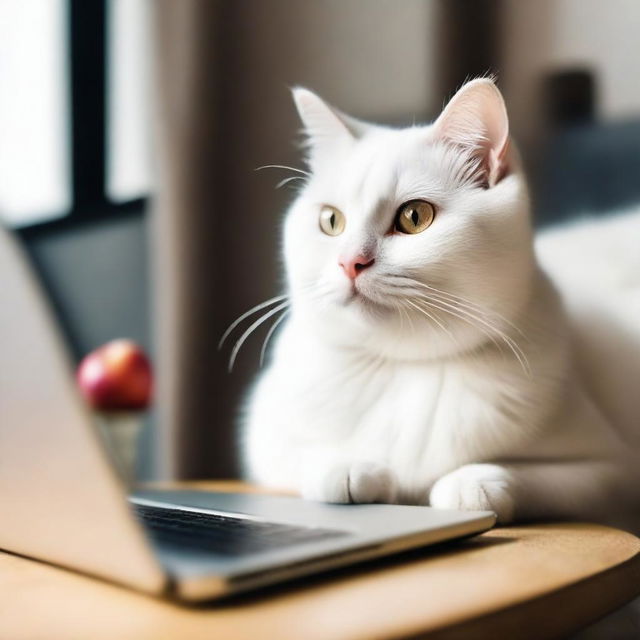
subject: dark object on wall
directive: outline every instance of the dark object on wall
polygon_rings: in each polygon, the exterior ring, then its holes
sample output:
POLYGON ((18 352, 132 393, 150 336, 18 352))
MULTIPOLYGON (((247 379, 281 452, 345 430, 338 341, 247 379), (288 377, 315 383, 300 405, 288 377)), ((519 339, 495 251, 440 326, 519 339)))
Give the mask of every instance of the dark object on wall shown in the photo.
POLYGON ((500 65, 500 0, 448 0, 439 4, 440 16, 440 34, 439 44, 441 49, 438 67, 440 69, 439 88, 441 94, 450 97, 467 81, 473 78, 497 73, 500 65))
POLYGON ((593 122, 595 118, 595 108, 597 96, 596 83, 592 72, 585 69, 576 69, 552 74, 546 79, 543 91, 543 98, 547 106, 548 121, 553 125, 564 125, 593 122))

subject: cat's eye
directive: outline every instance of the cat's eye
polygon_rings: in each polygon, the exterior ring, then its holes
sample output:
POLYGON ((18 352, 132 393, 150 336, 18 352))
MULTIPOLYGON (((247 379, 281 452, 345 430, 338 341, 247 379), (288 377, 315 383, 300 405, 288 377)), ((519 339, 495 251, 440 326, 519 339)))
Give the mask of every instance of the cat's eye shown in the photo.
POLYGON ((397 231, 407 234, 416 234, 420 233, 429 227, 433 222, 435 215, 435 210, 432 204, 423 200, 412 200, 403 204, 398 211, 394 222, 394 226, 397 231))
POLYGON ((326 234, 332 236, 340 235, 344 230, 346 222, 345 218, 341 211, 332 206, 324 205, 320 212, 319 224, 322 231, 326 234))

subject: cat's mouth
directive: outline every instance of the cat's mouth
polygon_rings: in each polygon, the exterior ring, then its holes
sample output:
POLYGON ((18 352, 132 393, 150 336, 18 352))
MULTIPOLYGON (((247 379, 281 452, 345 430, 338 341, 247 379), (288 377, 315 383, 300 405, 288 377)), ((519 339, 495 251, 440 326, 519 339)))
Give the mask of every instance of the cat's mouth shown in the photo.
POLYGON ((357 287, 354 283, 351 287, 345 301, 345 305, 350 305, 356 303, 365 303, 369 300, 367 296, 359 289, 357 287))
POLYGON ((365 293, 354 283, 351 289, 348 297, 345 302, 345 305, 358 305, 368 310, 376 309, 380 309, 385 306, 380 301, 376 300, 369 295, 365 293))

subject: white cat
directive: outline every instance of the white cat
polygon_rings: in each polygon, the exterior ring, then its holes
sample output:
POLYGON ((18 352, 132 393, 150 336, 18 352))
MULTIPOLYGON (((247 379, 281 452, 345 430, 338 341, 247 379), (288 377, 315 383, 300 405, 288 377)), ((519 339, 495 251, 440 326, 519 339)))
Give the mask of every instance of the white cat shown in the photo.
POLYGON ((249 397, 243 427, 243 450, 247 476, 261 484, 298 491, 306 498, 332 502, 397 502, 451 508, 495 510, 500 522, 537 517, 571 517, 618 521, 638 496, 640 469, 640 319, 625 312, 625 299, 640 292, 640 216, 542 235, 538 243, 544 266, 567 298, 567 310, 535 256, 526 181, 509 134, 503 98, 491 79, 477 79, 463 86, 432 125, 397 130, 363 123, 338 112, 308 90, 294 89, 294 98, 308 138, 309 177, 286 217, 284 249, 290 306, 272 358, 249 397), (615 243, 621 234, 628 245, 608 260, 596 241, 601 233, 615 243), (638 269, 617 271, 614 265, 624 251, 638 269), (637 279, 625 283, 629 272, 637 279))

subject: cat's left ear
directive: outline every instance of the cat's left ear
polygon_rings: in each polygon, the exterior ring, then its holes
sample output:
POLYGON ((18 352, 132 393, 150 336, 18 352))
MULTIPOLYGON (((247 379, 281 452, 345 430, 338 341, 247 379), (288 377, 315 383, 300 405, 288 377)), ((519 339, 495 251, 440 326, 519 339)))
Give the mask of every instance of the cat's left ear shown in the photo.
POLYGON ((452 98, 434 124, 434 132, 436 139, 441 139, 468 150, 479 160, 479 168, 483 174, 483 180, 490 188, 498 183, 507 172, 507 153, 509 145, 509 128, 506 107, 502 95, 492 80, 488 78, 480 78, 467 83, 452 98))
POLYGON ((337 150, 339 147, 349 145, 364 134, 367 128, 366 124, 341 112, 330 105, 308 89, 297 87, 292 90, 293 99, 299 115, 302 121, 310 152, 310 158, 312 162, 327 153, 337 150))

